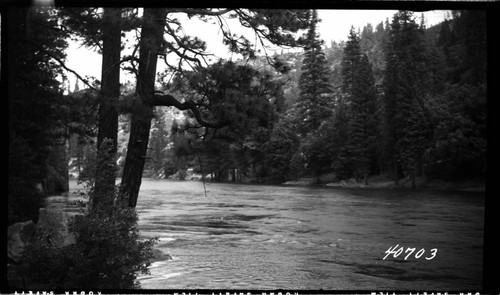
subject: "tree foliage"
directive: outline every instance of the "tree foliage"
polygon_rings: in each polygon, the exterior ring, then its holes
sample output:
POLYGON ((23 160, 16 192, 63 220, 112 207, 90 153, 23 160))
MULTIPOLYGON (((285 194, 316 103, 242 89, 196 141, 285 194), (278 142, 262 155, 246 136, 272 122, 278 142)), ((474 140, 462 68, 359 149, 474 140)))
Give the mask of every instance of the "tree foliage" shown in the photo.
POLYGON ((175 79, 172 88, 185 94, 185 99, 196 105, 203 121, 212 122, 220 128, 214 129, 200 125, 192 112, 188 114, 191 119, 182 127, 193 134, 193 139, 199 138, 201 142, 194 148, 206 156, 202 158, 205 173, 225 174, 224 170, 237 168, 246 171, 250 165, 256 165, 257 154, 262 154, 262 145, 269 140, 270 133, 277 118, 277 110, 283 98, 280 85, 275 81, 270 73, 262 73, 249 66, 221 61, 210 66, 196 71, 185 73, 175 79))
POLYGON ((32 219, 36 221, 38 214, 38 209, 41 205, 41 197, 36 188, 36 184, 42 184, 49 194, 59 190, 65 190, 64 179, 59 183, 59 177, 63 177, 64 173, 64 142, 66 134, 65 122, 61 119, 66 115, 67 108, 59 82, 57 77, 64 77, 62 69, 56 59, 61 60, 65 58, 64 50, 67 45, 66 39, 67 35, 59 26, 52 10, 48 9, 19 7, 11 7, 6 15, 9 25, 7 34, 8 38, 9 104, 9 222, 21 221, 32 219))
POLYGON ((332 91, 329 79, 330 75, 326 62, 326 56, 321 46, 323 42, 319 38, 319 36, 316 31, 317 24, 319 21, 316 10, 312 10, 310 18, 310 24, 306 39, 306 44, 304 48, 304 56, 301 75, 298 83, 300 95, 296 106, 299 110, 300 132, 304 135, 311 131, 316 129, 320 126, 322 121, 328 117, 331 113, 331 95, 332 91))
MULTIPOLYGON (((454 178, 465 175, 464 169, 478 175, 484 174, 486 105, 485 81, 473 84, 468 73, 473 70, 468 66, 463 66, 463 60, 467 51, 462 31, 465 27, 455 25, 461 17, 473 12, 455 12, 455 19, 428 29, 420 26, 411 12, 400 11, 389 21, 377 25, 375 30, 369 24, 359 34, 352 29, 347 42, 323 48, 317 38, 303 38, 306 44, 310 40, 317 40, 305 46, 303 57, 293 54, 284 54, 273 57, 288 71, 278 74, 279 80, 285 82, 282 86, 284 101, 269 132, 264 132, 262 148, 249 150, 235 148, 238 140, 227 138, 229 143, 215 145, 209 150, 200 149, 202 156, 205 160, 225 169, 253 167, 248 179, 261 175, 255 181, 264 181, 267 170, 272 172, 275 182, 303 176, 318 176, 327 173, 334 172, 338 179, 361 178, 380 173, 394 173, 395 181, 408 177, 416 184, 416 177, 454 178), (330 92, 327 107, 323 108, 321 103, 309 102, 310 110, 317 106, 318 114, 310 117, 316 119, 316 128, 312 128, 305 119, 307 109, 305 101, 313 96, 302 96, 302 90, 320 89, 325 84, 330 92), (314 59, 306 59, 314 46, 317 52, 324 51, 327 58, 323 68, 317 64, 309 65, 314 59), (324 79, 313 80, 307 71, 313 70, 319 73, 321 68, 326 69, 324 79), (233 156, 228 160, 216 156, 218 148, 222 154, 241 155, 240 160, 233 162, 233 156), (249 165, 253 156, 266 159, 257 165, 249 165), (329 115, 319 115, 321 109, 329 111, 329 115)), ((469 47, 484 50, 484 39, 477 38, 469 47)), ((208 121, 217 119, 207 113, 203 117, 208 121)), ((257 58, 255 65, 262 69, 262 63, 257 58)), ((476 35, 484 34, 484 29, 475 31, 476 35)), ((314 27, 310 21, 309 37, 314 27)), ((484 57, 484 53, 476 52, 476 56, 484 57)), ((219 136, 225 132, 215 131, 219 136)), ((208 136, 213 133, 199 133, 208 136)), ((225 114, 218 117, 231 117, 225 114)))
POLYGON ((348 132, 347 155, 358 177, 363 176, 366 185, 369 172, 374 160, 376 140, 378 136, 376 111, 377 105, 377 95, 374 78, 371 65, 366 54, 362 54, 358 35, 354 31, 352 27, 344 51, 344 56, 342 62, 342 75, 343 79, 342 88, 347 97, 345 98, 349 101, 348 114, 348 132))
POLYGON ((387 159, 392 162, 395 168, 396 182, 398 178, 398 167, 402 168, 404 172, 411 175, 413 180, 415 179, 415 170, 422 155, 429 144, 428 139, 431 133, 429 118, 424 116, 425 108, 423 101, 425 94, 423 79, 426 70, 425 47, 423 40, 423 29, 417 25, 411 11, 401 11, 394 15, 391 25, 388 46, 386 53, 387 59, 386 74, 384 83, 385 87, 385 103, 386 145, 392 158, 387 159))

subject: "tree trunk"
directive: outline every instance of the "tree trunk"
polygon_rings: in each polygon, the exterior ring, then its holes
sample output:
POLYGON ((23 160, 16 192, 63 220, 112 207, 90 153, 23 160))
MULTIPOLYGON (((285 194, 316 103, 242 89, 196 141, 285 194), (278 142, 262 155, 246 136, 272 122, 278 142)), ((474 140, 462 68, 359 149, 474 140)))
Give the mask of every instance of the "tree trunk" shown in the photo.
POLYGON ((416 188, 416 174, 417 166, 416 161, 413 165, 413 168, 411 172, 411 188, 414 189, 416 188))
POLYGON ((425 171, 425 151, 420 158, 420 164, 422 180, 423 185, 426 185, 427 181, 425 171))
POLYGON ((131 120, 131 127, 127 153, 123 173, 121 187, 121 191, 128 199, 128 203, 129 207, 135 208, 136 206, 141 183, 148 143, 151 124, 153 106, 145 102, 151 101, 154 93, 154 85, 155 81, 158 52, 163 41, 163 32, 166 20, 166 10, 155 8, 145 8, 143 16, 143 25, 141 33, 140 49, 139 54, 139 75, 137 81, 137 91, 138 97, 136 103, 136 111, 132 113, 131 120))
MULTIPOLYGON (((10 73, 3 79, 7 78, 7 88, 8 100, 8 112, 9 130, 8 134, 9 138, 8 145, 9 150, 13 148, 12 144, 14 141, 14 106, 14 100, 12 97, 15 92, 16 78, 16 70, 23 62, 17 53, 22 39, 26 38, 28 22, 28 7, 21 7, 13 6, 6 8, 6 13, 2 14, 3 17, 7 19, 6 24, 8 24, 4 29, 4 33, 6 29, 7 31, 6 35, 8 40, 2 40, 3 42, 2 48, 7 55, 6 59, 7 65, 7 69, 5 72, 10 73)), ((9 156, 8 164, 9 170, 13 167, 11 162, 12 158, 9 156)), ((3 67, 5 67, 5 63, 4 61, 3 67)))
MULTIPOLYGON (((118 116, 117 104, 120 91, 120 64, 121 42, 121 30, 120 26, 121 20, 121 8, 111 8, 105 7, 103 14, 103 42, 101 84, 100 101, 98 119, 97 149, 101 149, 102 144, 105 139, 109 139, 112 143, 111 156, 115 157, 117 150, 118 116)), ((114 188, 116 177, 116 173, 103 173, 104 177, 96 177, 95 182, 95 190, 105 194, 111 193, 114 188)))
POLYGON ((62 175, 64 178, 64 192, 68 192, 69 190, 69 163, 70 159, 69 136, 66 140, 65 138, 65 149, 64 147, 65 152, 64 167, 62 167, 63 169, 63 175, 62 175))
POLYGON ((398 168, 397 161, 394 161, 394 170, 395 184, 397 185, 399 184, 398 173, 398 168))

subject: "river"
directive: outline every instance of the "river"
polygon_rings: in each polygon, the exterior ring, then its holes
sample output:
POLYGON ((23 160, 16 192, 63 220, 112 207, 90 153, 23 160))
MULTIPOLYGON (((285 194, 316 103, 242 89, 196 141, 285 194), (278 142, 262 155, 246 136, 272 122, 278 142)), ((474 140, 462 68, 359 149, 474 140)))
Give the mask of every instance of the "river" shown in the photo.
MULTIPOLYGON (((417 190, 349 189, 206 183, 206 196, 202 182, 143 179, 137 206, 140 232, 146 237, 159 237, 157 249, 172 256, 172 260, 155 261, 150 268, 151 275, 142 275, 139 279, 142 289, 220 289, 355 290, 482 290, 484 211, 484 193, 459 193, 417 190), (394 252, 405 251, 395 257, 394 253, 387 255, 386 251, 393 246, 394 252)), ((48 206, 56 207, 68 201, 66 197, 51 197, 48 206)), ((69 197, 77 194, 81 187, 71 180, 69 197)))

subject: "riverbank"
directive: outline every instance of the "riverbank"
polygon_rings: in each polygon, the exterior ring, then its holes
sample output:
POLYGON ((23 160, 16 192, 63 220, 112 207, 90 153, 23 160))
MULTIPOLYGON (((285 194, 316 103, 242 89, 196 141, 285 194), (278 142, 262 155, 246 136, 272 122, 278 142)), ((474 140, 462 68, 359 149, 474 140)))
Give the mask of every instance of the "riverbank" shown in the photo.
MULTIPOLYGON (((364 182, 359 182, 352 178, 352 179, 337 181, 324 181, 322 178, 319 185, 316 178, 303 178, 283 183, 283 185, 300 186, 323 186, 335 188, 355 188, 378 189, 411 189, 411 181, 409 178, 401 179, 397 184, 392 180, 387 177, 378 175, 368 178, 368 184, 364 184, 364 182)), ((419 189, 426 189, 448 191, 480 192, 485 192, 485 182, 480 180, 456 181, 431 180, 425 181, 422 177, 417 177, 416 182, 416 187, 419 189)))
MULTIPOLYGON (((327 175, 320 177, 319 183, 317 178, 309 177, 305 177, 280 183, 281 182, 260 182, 256 180, 251 180, 244 182, 234 182, 230 181, 217 183, 237 184, 246 185, 279 185, 292 186, 315 187, 345 188, 348 189, 356 188, 363 189, 412 189, 411 182, 409 178, 400 179, 397 184, 388 177, 382 176, 373 176, 368 178, 368 184, 364 184, 364 181, 359 182, 353 178, 347 180, 335 181, 335 178, 327 175)), ((438 180, 430 180, 424 181, 422 177, 417 177, 416 182, 416 189, 422 189, 444 191, 471 192, 485 192, 486 188, 485 180, 448 181, 438 180)), ((186 179, 186 181, 202 181, 201 179, 193 178, 186 179)), ((205 179, 205 183, 214 183, 206 179, 205 179)))

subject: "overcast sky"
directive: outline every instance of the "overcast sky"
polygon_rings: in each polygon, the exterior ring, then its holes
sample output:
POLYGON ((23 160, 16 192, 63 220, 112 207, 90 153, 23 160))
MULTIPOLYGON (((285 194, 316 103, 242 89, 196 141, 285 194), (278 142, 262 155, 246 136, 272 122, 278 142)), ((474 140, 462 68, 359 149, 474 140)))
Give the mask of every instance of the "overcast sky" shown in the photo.
MULTIPOLYGON (((357 29, 362 29, 366 24, 371 23, 374 29, 380 22, 389 19, 389 23, 392 19, 392 16, 398 11, 392 10, 375 10, 318 10, 318 15, 321 20, 319 27, 320 36, 325 42, 346 40, 351 26, 353 26, 357 29)), ((429 11, 424 13, 425 22, 427 27, 437 24, 443 21, 448 11, 438 10, 434 11, 429 11)), ((416 12, 414 15, 420 20, 421 12, 416 12)))
MULTIPOLYGON (((393 15, 398 11, 392 10, 375 10, 318 10, 318 15, 321 20, 318 29, 320 37, 328 44, 332 41, 338 42, 342 40, 346 41, 351 25, 356 29, 362 29, 366 24, 371 23, 374 28, 382 21, 387 19, 391 20, 393 15)), ((194 35, 207 42, 208 51, 219 57, 227 59, 232 58, 237 60, 238 56, 232 56, 228 51, 226 46, 222 44, 222 37, 217 25, 210 25, 194 18, 189 21, 186 17, 186 22, 183 22, 184 30, 187 35, 194 35)), ((100 79, 100 74, 101 56, 92 52, 85 48, 79 48, 79 44, 70 44, 68 51, 67 66, 76 71, 82 76, 90 75, 100 79)), ((429 11, 424 13, 426 27, 429 27, 441 22, 449 15, 447 11, 429 11)), ((234 27, 229 20, 228 24, 233 33, 242 33, 241 28, 235 21, 234 27)), ((68 74, 72 89, 73 87, 75 78, 72 74, 68 74)), ((415 15, 419 23, 421 13, 418 12, 415 15)), ((252 34, 248 39, 254 41, 252 34)))

